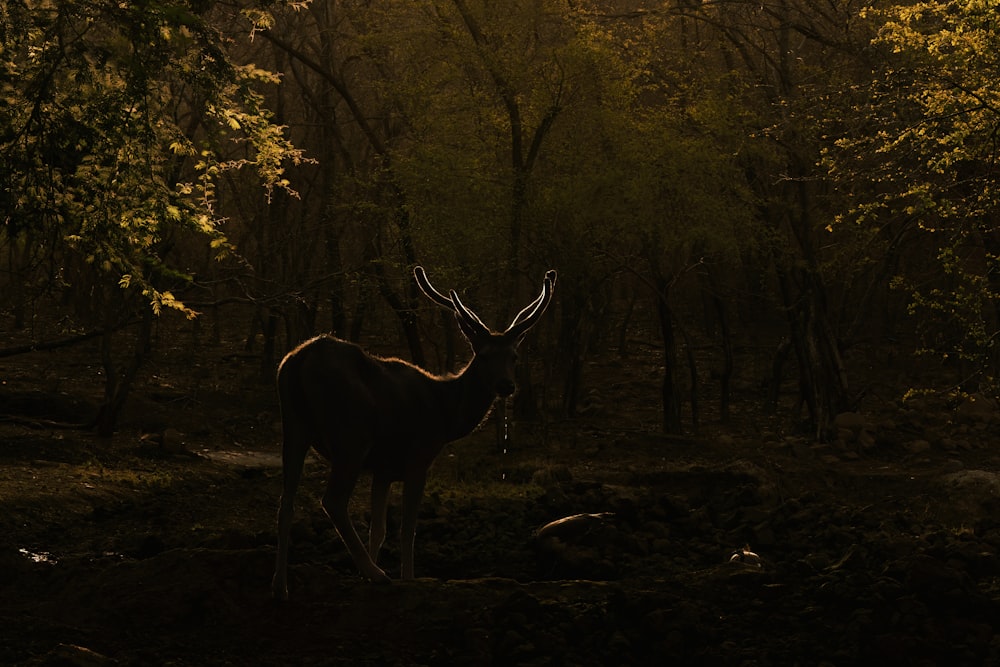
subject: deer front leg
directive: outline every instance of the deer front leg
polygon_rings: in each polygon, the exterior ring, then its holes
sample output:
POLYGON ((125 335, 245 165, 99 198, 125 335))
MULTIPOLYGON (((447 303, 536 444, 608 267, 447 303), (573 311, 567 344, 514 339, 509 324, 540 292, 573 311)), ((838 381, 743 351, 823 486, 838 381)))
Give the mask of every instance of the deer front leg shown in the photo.
POLYGON ((389 582, 389 577, 372 560, 357 533, 350 518, 348 505, 359 473, 358 468, 344 469, 336 466, 331 469, 326 492, 322 500, 324 509, 333 522, 341 538, 362 575, 376 582, 389 582))
POLYGON ((371 520, 369 534, 368 552, 372 561, 377 564, 378 556, 386 535, 386 519, 391 480, 383 477, 377 473, 373 473, 371 492, 371 520))
POLYGON ((414 554, 415 532, 418 512, 425 486, 426 478, 426 471, 421 471, 410 476, 404 481, 401 532, 401 579, 414 579, 414 554))

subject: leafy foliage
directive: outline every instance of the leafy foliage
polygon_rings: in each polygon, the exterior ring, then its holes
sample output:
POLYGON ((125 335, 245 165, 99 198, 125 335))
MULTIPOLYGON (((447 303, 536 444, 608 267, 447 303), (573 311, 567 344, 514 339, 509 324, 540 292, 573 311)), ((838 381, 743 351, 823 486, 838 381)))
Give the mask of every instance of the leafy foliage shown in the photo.
POLYGON ((276 76, 251 65, 234 65, 226 51, 227 42, 209 20, 206 2, 113 2, 105 0, 36 1, 8 3, 0 17, 4 45, 0 61, 0 153, 6 168, 2 174, 4 231, 9 243, 46 242, 58 256, 78 255, 98 274, 114 275, 122 288, 141 290, 156 313, 166 306, 194 315, 165 285, 185 278, 165 264, 167 252, 183 229, 203 234, 219 257, 231 248, 215 205, 221 175, 245 167, 253 168, 267 188, 290 186, 282 176, 284 162, 301 160, 265 107, 259 87, 277 82, 276 76))
MULTIPOLYGON (((1000 207, 998 160, 1000 156, 1000 37, 995 30, 996 10, 994 3, 975 0, 917 2, 866 13, 879 27, 874 44, 882 49, 881 75, 872 82, 872 106, 858 110, 870 113, 874 124, 867 133, 841 138, 831 164, 833 173, 846 184, 858 177, 852 217, 859 222, 880 225, 893 218, 919 232, 929 244, 929 259, 937 261, 937 275, 931 278, 924 268, 899 277, 895 283, 912 291, 911 312, 920 316, 920 326, 928 349, 946 356, 956 354, 983 369, 996 368, 1000 320, 1000 231, 996 223, 1000 207)), ((991 383, 989 370, 981 379, 991 383)))

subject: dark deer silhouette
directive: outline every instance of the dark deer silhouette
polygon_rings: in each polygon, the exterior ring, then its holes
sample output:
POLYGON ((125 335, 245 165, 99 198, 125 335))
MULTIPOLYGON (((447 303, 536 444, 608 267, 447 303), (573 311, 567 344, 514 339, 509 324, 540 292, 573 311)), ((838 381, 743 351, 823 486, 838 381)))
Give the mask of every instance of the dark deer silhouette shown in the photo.
POLYGON ((401 575, 405 580, 414 576, 414 539, 417 514, 429 467, 445 444, 467 435, 481 423, 497 396, 506 397, 515 391, 514 368, 517 347, 526 332, 536 323, 552 299, 556 271, 546 273, 540 295, 519 313, 503 333, 493 332, 461 302, 453 289, 447 297, 433 287, 420 266, 413 271, 421 291, 434 302, 454 312, 461 330, 473 347, 474 357, 458 375, 436 376, 406 361, 369 356, 357 346, 328 335, 311 338, 287 354, 278 368, 277 381, 283 428, 283 489, 278 512, 278 551, 271 591, 276 598, 287 599, 287 565, 294 498, 308 450, 313 446, 331 465, 322 504, 363 576, 379 582, 390 579, 376 563, 385 535, 387 501, 392 482, 404 483, 401 531, 401 575), (349 517, 348 504, 361 471, 372 471, 370 536, 366 550, 349 517))

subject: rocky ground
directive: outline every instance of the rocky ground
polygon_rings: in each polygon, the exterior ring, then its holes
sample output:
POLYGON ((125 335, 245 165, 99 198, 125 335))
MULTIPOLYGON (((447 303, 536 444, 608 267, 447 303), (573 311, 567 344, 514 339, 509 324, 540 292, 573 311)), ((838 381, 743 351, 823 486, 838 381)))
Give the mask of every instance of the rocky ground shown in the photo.
MULTIPOLYGON (((594 392, 581 419, 516 426, 511 451, 501 452, 491 426, 448 448, 433 469, 417 530, 417 580, 376 586, 359 578, 319 503, 325 471, 319 460, 308 461, 294 528, 289 603, 269 599, 274 537, 273 520, 280 488, 275 404, 269 388, 239 379, 249 375, 238 360, 182 385, 154 364, 118 434, 110 440, 45 424, 88 408, 59 376, 73 371, 19 357, 1 361, 3 413, 20 415, 0 423, 0 665, 92 665, 562 664, 573 665, 977 665, 1000 664, 1000 411, 989 397, 936 393, 903 400, 891 397, 839 418, 837 438, 822 444, 780 426, 787 418, 763 419, 752 401, 737 404, 731 426, 709 423, 697 435, 670 439, 658 434, 654 373, 643 371, 594 392), (540 532, 549 521, 583 515, 540 532)), ((398 573, 398 548, 391 542, 381 560, 391 573, 398 573)), ((354 515, 363 529, 368 494, 358 490, 354 515)), ((390 529, 398 524, 398 497, 390 514, 390 529)))

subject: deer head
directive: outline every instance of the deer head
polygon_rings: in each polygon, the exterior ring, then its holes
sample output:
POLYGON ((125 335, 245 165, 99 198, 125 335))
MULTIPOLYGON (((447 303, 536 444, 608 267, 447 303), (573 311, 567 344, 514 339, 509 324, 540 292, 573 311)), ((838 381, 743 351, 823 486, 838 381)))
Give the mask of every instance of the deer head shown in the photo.
POLYGON ((414 277, 422 292, 431 300, 454 313, 460 329, 472 346, 475 357, 469 368, 474 368, 491 380, 495 394, 502 397, 510 396, 515 391, 514 368, 517 357, 516 349, 527 332, 536 323, 551 301, 557 273, 553 270, 546 272, 541 293, 537 298, 520 311, 502 333, 491 331, 473 311, 463 304, 455 290, 450 290, 447 297, 431 285, 423 268, 417 265, 414 269, 414 277))

